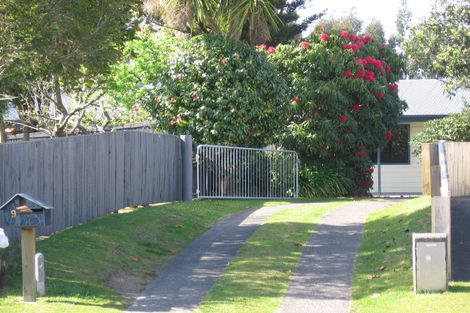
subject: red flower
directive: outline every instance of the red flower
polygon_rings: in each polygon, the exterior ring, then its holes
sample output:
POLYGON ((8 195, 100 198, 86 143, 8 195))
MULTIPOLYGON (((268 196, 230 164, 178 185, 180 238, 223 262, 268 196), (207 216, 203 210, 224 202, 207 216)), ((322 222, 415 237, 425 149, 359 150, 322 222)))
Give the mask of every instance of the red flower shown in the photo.
POLYGON ((370 36, 366 36, 361 39, 365 42, 363 43, 366 43, 372 40, 373 38, 370 36))
POLYGON ((256 48, 265 50, 267 48, 265 44, 259 44, 261 45, 257 45, 256 48))
POLYGON ((390 84, 389 87, 392 91, 398 91, 398 85, 394 83, 392 84, 390 84))
POLYGON ((372 71, 366 71, 364 78, 365 82, 366 81, 372 82, 376 80, 375 73, 372 71))
POLYGON ((382 99, 383 97, 384 99, 384 93, 380 92, 376 92, 375 94, 376 98, 382 99))
POLYGON ((199 97, 195 94, 194 94, 191 96, 193 101, 195 101, 199 99, 199 97))
POLYGON ((359 59, 355 62, 364 66, 368 64, 367 60, 365 59, 359 59))
POLYGON ((372 64, 377 68, 377 70, 381 72, 382 70, 383 72, 383 64, 381 60, 374 60, 372 64))
POLYGON ((367 169, 366 168, 365 172, 371 174, 374 172, 374 168, 372 167, 367 169))
POLYGON ((355 44, 351 44, 351 49, 355 52, 359 51, 360 49, 359 45, 355 44))
POLYGON ((291 103, 294 104, 298 104, 300 102, 300 98, 296 97, 295 97, 291 99, 291 103))
POLYGON ((359 104, 355 104, 357 105, 352 105, 351 108, 353 111, 359 112, 361 109, 361 105, 359 104))
POLYGON ((366 76, 366 72, 365 70, 361 70, 357 72, 355 76, 356 79, 363 78, 366 76))
POLYGON ((386 139, 387 141, 391 141, 393 138, 393 133, 390 131, 389 130, 386 134, 386 139))
POLYGON ((324 33, 320 35, 320 39, 323 41, 327 41, 329 39, 329 35, 324 33))
POLYGON ((349 78, 353 76, 353 74, 351 70, 349 69, 345 71, 344 70, 343 76, 349 78))
POLYGON ((245 138, 246 136, 246 139, 250 139, 251 137, 251 135, 250 134, 246 134, 245 138))
POLYGON ((359 45, 355 44, 344 44, 343 47, 345 49, 350 49, 354 51, 355 52, 359 51, 360 49, 359 45))
POLYGON ((352 33, 349 35, 349 39, 352 41, 356 41, 357 39, 356 35, 352 33))
POLYGON ((366 152, 364 151, 359 151, 355 153, 356 155, 356 156, 360 157, 364 157, 366 154, 366 152))
POLYGON ((343 37, 344 38, 348 36, 348 31, 346 30, 342 30, 340 34, 342 38, 343 37))
POLYGON ((340 123, 345 123, 350 119, 345 115, 340 115, 339 120, 340 123))
POLYGON ((275 53, 276 49, 276 48, 271 46, 267 48, 267 51, 270 53, 275 53))
POLYGON ((306 48, 310 46, 310 43, 308 42, 303 41, 299 43, 299 46, 303 47, 301 48, 306 48))
POLYGON ((393 70, 392 69, 390 65, 386 65, 386 68, 385 69, 387 73, 389 73, 393 70))

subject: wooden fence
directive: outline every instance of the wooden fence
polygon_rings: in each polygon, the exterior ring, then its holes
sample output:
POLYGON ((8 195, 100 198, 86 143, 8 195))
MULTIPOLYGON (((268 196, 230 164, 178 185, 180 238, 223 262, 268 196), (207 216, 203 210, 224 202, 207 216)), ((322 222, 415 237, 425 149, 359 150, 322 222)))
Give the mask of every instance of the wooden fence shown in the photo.
POLYGON ((422 153, 423 169, 423 194, 427 194, 432 196, 432 232, 442 233, 446 233, 448 242, 447 249, 448 262, 447 267, 448 277, 461 280, 466 275, 470 275, 470 271, 468 271, 468 261, 470 261, 470 255, 465 255, 470 240, 468 239, 470 234, 467 229, 470 221, 470 211, 467 206, 470 201, 470 142, 438 142, 440 143, 428 144, 423 145, 422 153), (457 269, 454 275, 453 268, 457 269))
MULTIPOLYGON (((470 142, 444 142, 445 160, 447 167, 449 189, 452 197, 470 196, 470 142)), ((423 194, 438 196, 440 195, 440 171, 438 149, 438 143, 434 144, 427 144, 423 145, 422 153, 423 175, 423 194)))
MULTIPOLYGON (((4 144, 0 144, 0 203, 6 202, 10 197, 19 192, 24 192, 53 205, 52 225, 38 230, 38 234, 50 234, 68 227, 98 218, 123 207, 135 205, 180 200, 182 199, 182 141, 179 137, 145 132, 124 131, 111 133, 78 136, 63 138, 4 144)), ((8 235, 13 241, 17 241, 19 232, 15 229, 4 225, 0 216, 0 226, 5 229, 8 235)))

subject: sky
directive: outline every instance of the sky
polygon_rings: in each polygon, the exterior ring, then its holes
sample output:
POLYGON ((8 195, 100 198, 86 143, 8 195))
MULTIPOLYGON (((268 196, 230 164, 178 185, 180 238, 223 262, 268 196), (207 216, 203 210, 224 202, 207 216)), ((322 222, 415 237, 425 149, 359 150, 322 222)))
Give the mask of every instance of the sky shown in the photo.
MULTIPOLYGON (((363 27, 367 26, 372 19, 375 18, 382 22, 385 32, 387 38, 396 32, 395 22, 401 2, 400 0, 314 0, 306 0, 306 8, 299 11, 301 17, 305 17, 322 11, 327 8, 327 12, 324 19, 332 16, 337 17, 348 15, 352 8, 354 7, 358 17, 364 21, 363 27)), ((407 0, 408 7, 412 13, 412 25, 416 24, 425 17, 429 16, 433 4, 436 0, 407 0)))

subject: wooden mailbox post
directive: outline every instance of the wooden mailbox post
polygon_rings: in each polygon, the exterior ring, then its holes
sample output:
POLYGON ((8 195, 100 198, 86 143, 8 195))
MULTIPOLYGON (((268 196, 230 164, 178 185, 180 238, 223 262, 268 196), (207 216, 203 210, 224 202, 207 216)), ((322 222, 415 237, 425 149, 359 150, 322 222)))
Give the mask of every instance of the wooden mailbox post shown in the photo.
POLYGON ((25 302, 36 302, 37 291, 36 287, 35 266, 36 243, 35 239, 36 235, 36 227, 50 225, 51 221, 51 206, 40 201, 29 195, 22 193, 18 193, 0 207, 6 225, 13 225, 21 229, 22 270, 23 284, 23 297, 25 302))

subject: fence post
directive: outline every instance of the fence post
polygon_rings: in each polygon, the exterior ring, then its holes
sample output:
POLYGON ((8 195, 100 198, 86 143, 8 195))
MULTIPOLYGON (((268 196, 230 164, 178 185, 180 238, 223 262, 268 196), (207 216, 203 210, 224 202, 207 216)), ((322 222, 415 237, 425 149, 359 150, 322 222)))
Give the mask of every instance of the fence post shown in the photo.
POLYGON ((192 135, 181 135, 180 137, 182 141, 182 195, 183 201, 192 201, 192 186, 193 180, 192 176, 193 172, 192 165, 192 135))

